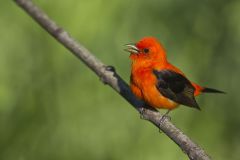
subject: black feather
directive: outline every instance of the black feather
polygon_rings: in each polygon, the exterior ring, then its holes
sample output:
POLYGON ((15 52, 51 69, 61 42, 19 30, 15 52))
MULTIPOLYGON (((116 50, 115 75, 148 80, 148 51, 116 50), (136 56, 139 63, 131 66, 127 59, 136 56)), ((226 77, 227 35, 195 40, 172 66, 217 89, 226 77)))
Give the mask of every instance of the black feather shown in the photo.
POLYGON ((182 75, 173 71, 169 70, 160 70, 162 71, 153 70, 153 72, 155 75, 158 81, 156 85, 157 88, 161 94, 167 98, 168 98, 177 103, 187 106, 195 108, 200 110, 200 109, 195 99, 194 94, 195 89, 192 85, 190 81, 182 75))
POLYGON ((205 87, 202 91, 204 93, 218 93, 225 94, 225 92, 224 91, 216 90, 218 89, 209 88, 205 87))

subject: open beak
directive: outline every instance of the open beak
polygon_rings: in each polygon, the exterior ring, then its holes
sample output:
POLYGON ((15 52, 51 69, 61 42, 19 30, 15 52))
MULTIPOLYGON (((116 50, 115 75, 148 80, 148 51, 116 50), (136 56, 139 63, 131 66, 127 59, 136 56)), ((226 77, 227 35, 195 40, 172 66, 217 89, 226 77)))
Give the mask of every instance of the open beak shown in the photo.
POLYGON ((126 51, 131 53, 135 53, 135 54, 139 53, 140 50, 137 48, 135 44, 126 44, 125 46, 128 48, 124 49, 126 51))

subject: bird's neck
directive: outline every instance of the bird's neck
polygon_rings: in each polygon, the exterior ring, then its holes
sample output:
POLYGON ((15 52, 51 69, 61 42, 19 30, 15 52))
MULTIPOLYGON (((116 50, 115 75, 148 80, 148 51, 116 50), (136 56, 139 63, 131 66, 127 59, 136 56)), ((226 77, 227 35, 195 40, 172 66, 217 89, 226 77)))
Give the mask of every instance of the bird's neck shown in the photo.
POLYGON ((132 61, 132 72, 135 72, 141 70, 146 70, 159 69, 163 68, 166 64, 168 64, 167 60, 166 59, 162 60, 160 59, 156 59, 158 60, 145 60, 137 61, 139 60, 132 61))

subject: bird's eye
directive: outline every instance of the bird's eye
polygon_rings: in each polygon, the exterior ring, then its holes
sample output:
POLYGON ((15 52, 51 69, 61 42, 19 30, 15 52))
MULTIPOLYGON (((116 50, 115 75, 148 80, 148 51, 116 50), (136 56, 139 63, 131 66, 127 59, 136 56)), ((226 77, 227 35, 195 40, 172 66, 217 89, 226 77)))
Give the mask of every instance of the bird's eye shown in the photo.
POLYGON ((148 48, 144 48, 143 51, 144 53, 148 53, 149 51, 149 49, 148 48))

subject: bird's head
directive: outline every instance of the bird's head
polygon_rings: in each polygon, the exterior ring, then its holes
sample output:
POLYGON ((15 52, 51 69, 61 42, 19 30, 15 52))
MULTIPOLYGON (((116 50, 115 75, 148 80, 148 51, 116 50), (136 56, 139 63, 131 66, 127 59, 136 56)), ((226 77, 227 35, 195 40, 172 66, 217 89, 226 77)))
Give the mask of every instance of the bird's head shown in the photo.
POLYGON ((160 42, 155 38, 151 37, 145 37, 138 42, 134 44, 129 44, 125 45, 128 47, 125 50, 125 51, 130 52, 130 59, 133 61, 146 61, 151 60, 149 61, 155 60, 165 62, 166 60, 165 50, 164 49, 160 42))

